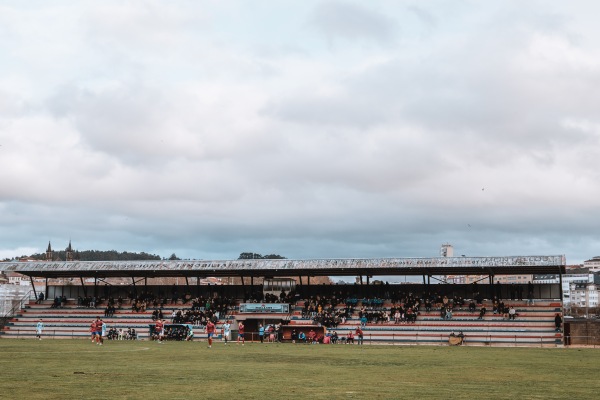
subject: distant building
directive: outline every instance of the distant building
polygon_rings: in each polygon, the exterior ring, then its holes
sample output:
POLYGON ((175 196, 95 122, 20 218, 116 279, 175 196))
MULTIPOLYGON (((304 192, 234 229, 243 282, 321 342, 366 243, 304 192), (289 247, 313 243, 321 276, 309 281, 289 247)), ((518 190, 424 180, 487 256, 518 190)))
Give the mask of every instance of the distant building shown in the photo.
MULTIPOLYGON (((525 274, 518 274, 514 275, 496 275, 493 279, 493 283, 501 282, 501 284, 526 284, 532 280, 533 275, 525 274)), ((483 282, 487 283, 488 279, 488 275, 470 275, 464 276, 457 275, 449 277, 448 281, 451 283, 471 284, 475 282, 483 282)))
POLYGON ((590 308, 594 308, 599 306, 599 291, 600 285, 593 283, 570 283, 571 306, 590 308))
POLYGON ((585 261, 584 262, 584 267, 589 269, 590 272, 600 272, 600 256, 596 256, 589 260, 585 261))
POLYGON ((440 256, 443 257, 453 257, 453 246, 450 244, 443 244, 441 247, 440 252, 440 256))
MULTIPOLYGON (((570 304, 576 306, 576 304, 571 304, 573 295, 572 290, 573 284, 600 284, 600 275, 587 272, 587 268, 583 269, 571 269, 570 272, 580 272, 578 273, 569 273, 562 276, 563 303, 566 305, 570 304)), ((532 282, 535 284, 556 284, 560 283, 560 278, 558 274, 546 274, 542 275, 534 275, 532 282)))
POLYGON ((65 250, 66 254, 66 261, 73 261, 74 259, 74 254, 71 243, 71 240, 69 240, 69 242, 68 246, 65 250))
POLYGON ((18 285, 30 285, 30 281, 23 275, 18 273, 12 272, 8 272, 5 274, 8 280, 7 284, 18 285))
POLYGON ((446 280, 448 283, 455 284, 465 284, 466 282, 467 277, 464 275, 448 275, 446 276, 446 280))
POLYGON ((48 246, 46 252, 46 261, 53 261, 54 257, 53 252, 50 241, 49 240, 48 246))

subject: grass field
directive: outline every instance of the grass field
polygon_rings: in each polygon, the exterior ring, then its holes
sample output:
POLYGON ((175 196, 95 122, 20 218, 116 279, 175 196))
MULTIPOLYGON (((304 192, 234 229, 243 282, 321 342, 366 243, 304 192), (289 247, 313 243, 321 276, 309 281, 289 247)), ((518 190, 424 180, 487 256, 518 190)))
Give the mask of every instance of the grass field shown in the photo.
POLYGON ((234 399, 453 399, 597 399, 600 395, 600 349, 486 348, 482 347, 390 346, 259 344, 248 344, 244 346, 216 344, 209 350, 204 342, 168 342, 162 345, 154 342, 107 342, 101 347, 84 340, 31 340, 1 339, 0 344, 0 363, 2 374, 0 385, 0 398, 15 399, 234 399))

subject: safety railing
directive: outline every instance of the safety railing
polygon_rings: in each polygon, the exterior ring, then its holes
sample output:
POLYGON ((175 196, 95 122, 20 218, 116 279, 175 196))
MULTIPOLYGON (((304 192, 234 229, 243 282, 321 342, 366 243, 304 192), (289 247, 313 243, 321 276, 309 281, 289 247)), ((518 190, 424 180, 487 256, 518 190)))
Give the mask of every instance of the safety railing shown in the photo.
POLYGON ((25 294, 20 298, 13 300, 13 307, 6 313, 0 317, 0 331, 4 327, 9 320, 20 310, 25 306, 27 302, 32 299, 33 288, 25 294))

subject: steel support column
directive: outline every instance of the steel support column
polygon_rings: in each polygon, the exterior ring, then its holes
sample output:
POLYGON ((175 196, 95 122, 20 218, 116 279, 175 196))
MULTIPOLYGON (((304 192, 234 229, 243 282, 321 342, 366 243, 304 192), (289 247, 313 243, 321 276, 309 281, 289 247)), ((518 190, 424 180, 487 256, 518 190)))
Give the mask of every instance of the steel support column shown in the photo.
POLYGON ((37 293, 36 291, 34 282, 32 276, 29 276, 30 278, 31 283, 36 300, 36 302, 38 298, 37 293))

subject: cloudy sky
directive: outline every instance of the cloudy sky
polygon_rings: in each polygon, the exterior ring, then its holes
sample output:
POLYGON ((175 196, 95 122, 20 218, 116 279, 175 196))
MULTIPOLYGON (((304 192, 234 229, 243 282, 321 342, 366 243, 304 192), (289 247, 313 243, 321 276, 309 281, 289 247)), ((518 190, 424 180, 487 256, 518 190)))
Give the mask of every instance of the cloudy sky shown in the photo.
POLYGON ((64 249, 70 239, 76 249, 124 250, 202 259, 231 259, 246 251, 281 254, 289 258, 388 257, 437 257, 441 243, 452 243, 456 255, 481 256, 566 254, 569 265, 600 255, 600 89, 599 3, 595 1, 281 1, 14 1, 0 0, 0 258, 43 251, 50 240, 55 249, 64 249))

